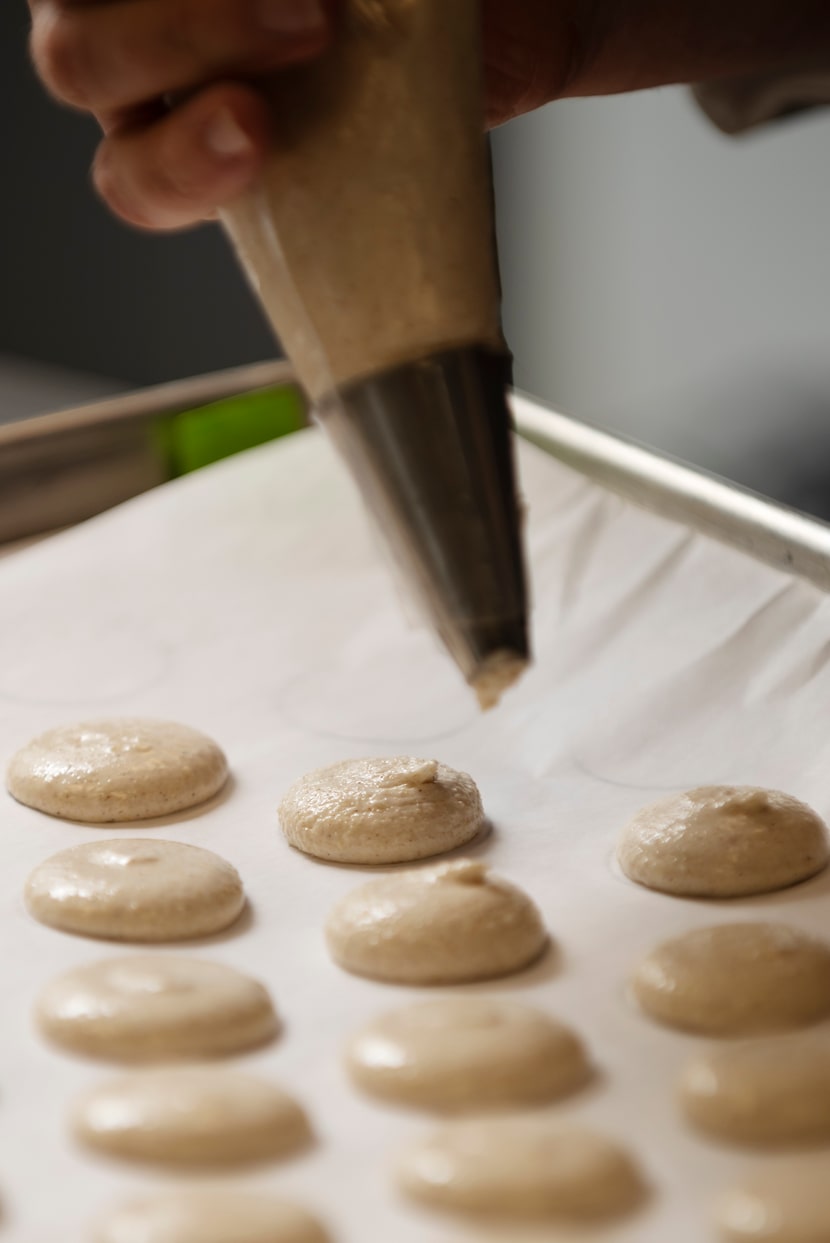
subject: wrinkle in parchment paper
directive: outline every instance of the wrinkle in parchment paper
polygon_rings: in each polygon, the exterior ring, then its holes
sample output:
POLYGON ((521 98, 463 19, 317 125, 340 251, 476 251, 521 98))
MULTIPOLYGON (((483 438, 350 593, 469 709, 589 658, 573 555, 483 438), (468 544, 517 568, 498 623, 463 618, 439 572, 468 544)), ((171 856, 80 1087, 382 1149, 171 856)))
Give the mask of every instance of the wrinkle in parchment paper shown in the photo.
MULTIPOLYGON (((308 431, 185 478, 0 563, 0 654, 17 681, 0 678, 0 760, 44 727, 105 712, 170 717, 206 730, 225 747, 235 776, 231 796, 191 818, 130 830, 216 849, 239 868, 251 903, 248 922, 193 952, 247 970, 268 984, 286 1029, 279 1042, 236 1063, 289 1086, 312 1115, 318 1144, 298 1161, 233 1178, 308 1203, 328 1224, 336 1243, 480 1243, 488 1234, 407 1206, 395 1192, 388 1168, 398 1150, 433 1126, 429 1119, 362 1100, 348 1084, 339 1060, 344 1040, 369 1019, 416 994, 348 976, 329 962, 321 934, 327 912, 366 872, 316 863, 285 846, 275 810, 287 786, 308 769, 354 755, 407 753, 440 759, 476 777, 493 830, 474 853, 534 896, 552 933, 557 952, 525 974, 472 989, 537 1004, 581 1033, 599 1070, 595 1087, 550 1111, 594 1126, 632 1147, 653 1190, 644 1212, 616 1228, 574 1236, 566 1230, 494 1230, 491 1243, 708 1243, 710 1199, 756 1159, 709 1145, 686 1131, 673 1104, 678 1070, 699 1042, 653 1026, 631 1007, 624 984, 633 965, 657 940, 705 923, 770 916, 830 936, 830 874, 778 895, 735 903, 677 900, 630 885, 612 863, 615 839, 627 817, 662 791, 702 781, 756 781, 780 786, 830 815, 829 602, 816 591, 617 500, 530 447, 520 452, 536 603, 534 667, 499 708, 481 718, 446 657, 404 618, 353 494, 321 436, 308 431), (136 640, 164 661, 136 662, 136 640)), ((45 929, 26 917, 20 897, 27 873, 50 854, 102 832, 53 820, 6 800, 0 837, 0 932, 15 951, 4 959, 3 1023, 0 1027, 0 1187, 7 1237, 15 1243, 85 1243, 86 1223, 120 1197, 171 1185, 163 1176, 90 1158, 72 1146, 66 1116, 74 1096, 106 1075, 106 1069, 47 1049, 34 1034, 29 1017, 35 993, 56 973, 124 950, 45 929)))

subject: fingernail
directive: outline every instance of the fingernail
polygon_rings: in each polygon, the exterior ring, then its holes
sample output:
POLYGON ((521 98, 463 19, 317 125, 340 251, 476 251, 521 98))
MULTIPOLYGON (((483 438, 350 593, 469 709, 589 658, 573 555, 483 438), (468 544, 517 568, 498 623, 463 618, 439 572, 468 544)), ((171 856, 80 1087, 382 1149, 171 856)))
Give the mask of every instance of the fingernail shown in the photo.
POLYGON ((240 126, 231 111, 226 108, 217 112, 208 123, 205 130, 204 139, 205 144, 212 154, 223 159, 239 158, 251 154, 253 146, 248 136, 240 126))
POLYGON ((270 32, 295 35, 317 33, 326 27, 327 18, 321 0, 260 0, 260 18, 262 26, 270 32))

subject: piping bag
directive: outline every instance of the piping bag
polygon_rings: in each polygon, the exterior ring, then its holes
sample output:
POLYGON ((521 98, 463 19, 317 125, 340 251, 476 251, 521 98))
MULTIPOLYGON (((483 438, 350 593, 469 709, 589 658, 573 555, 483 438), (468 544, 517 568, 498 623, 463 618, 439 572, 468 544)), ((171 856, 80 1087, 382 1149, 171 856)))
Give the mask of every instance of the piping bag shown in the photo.
POLYGON ((490 707, 521 673, 529 658, 525 575, 507 393, 511 363, 502 336, 490 166, 483 130, 479 0, 343 0, 334 46, 317 63, 281 72, 262 84, 273 106, 275 142, 259 185, 222 212, 223 223, 320 422, 344 458, 399 568, 483 707, 490 707))

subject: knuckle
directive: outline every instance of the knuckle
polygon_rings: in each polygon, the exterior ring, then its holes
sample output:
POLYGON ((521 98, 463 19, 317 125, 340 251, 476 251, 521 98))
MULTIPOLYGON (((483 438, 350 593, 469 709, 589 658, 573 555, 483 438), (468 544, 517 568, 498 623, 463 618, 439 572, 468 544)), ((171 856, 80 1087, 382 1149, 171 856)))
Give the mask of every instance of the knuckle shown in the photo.
POLYGON ((168 227, 185 223, 200 216, 199 186, 180 168, 161 160, 155 152, 152 158, 148 154, 144 159, 137 161, 130 179, 132 188, 133 220, 143 224, 147 227, 168 227))
POLYGON ((205 38, 205 29, 209 27, 205 11, 205 3, 195 4, 188 0, 169 0, 163 12, 163 25, 160 32, 160 37, 167 51, 178 60, 185 59, 191 61, 199 58, 200 50, 205 38))
POLYGON ((66 102, 82 107, 86 103, 87 94, 83 47, 71 15, 50 6, 38 12, 31 35, 30 48, 33 61, 39 76, 54 95, 66 102))
POLYGON ((233 0, 229 3, 225 0, 169 0, 165 7, 161 38, 168 53, 177 59, 200 63, 203 68, 210 69, 234 60, 240 53, 253 51, 253 35, 250 29, 250 5, 233 0))
POLYGON ((131 217, 126 207, 119 179, 113 167, 112 161, 109 155, 107 144, 101 144, 92 169, 92 180, 95 191, 108 207, 117 215, 126 219, 131 217))
POLYGON ((180 0, 169 0, 160 12, 161 22, 157 30, 156 36, 159 50, 175 60, 192 59, 194 51, 194 38, 198 36, 189 17, 187 6, 182 4, 180 0))
POLYGON ((92 181, 96 193, 113 214, 128 224, 143 229, 149 229, 153 227, 152 217, 140 195, 130 191, 128 178, 123 167, 123 160, 119 161, 111 152, 109 143, 104 143, 99 149, 92 171, 92 181))
POLYGON ((162 230, 181 228, 204 215, 205 186, 199 172, 199 161, 189 158, 175 132, 167 133, 164 122, 158 127, 151 126, 134 130, 115 131, 100 144, 92 167, 92 182, 97 195, 118 217, 141 229, 162 230))
POLYGON ((188 183, 187 178, 164 166, 153 165, 145 170, 141 182, 142 193, 146 199, 165 211, 186 211, 190 206, 194 196, 193 189, 188 183))
POLYGON ((143 197, 165 209, 186 210, 198 194, 198 180, 189 166, 189 162, 171 143, 156 141, 149 149, 145 149, 138 174, 143 197))

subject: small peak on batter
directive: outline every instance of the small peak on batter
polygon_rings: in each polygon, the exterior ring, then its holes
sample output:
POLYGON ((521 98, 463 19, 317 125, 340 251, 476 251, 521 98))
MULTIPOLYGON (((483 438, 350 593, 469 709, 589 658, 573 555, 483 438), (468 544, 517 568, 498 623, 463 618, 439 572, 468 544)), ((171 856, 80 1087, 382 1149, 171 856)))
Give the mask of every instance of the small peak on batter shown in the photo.
POLYGON ((379 775, 377 781, 378 786, 385 789, 401 785, 407 785, 416 787, 435 782, 438 776, 439 763, 434 760, 422 760, 410 757, 394 757, 388 761, 388 768, 386 772, 379 775))
POLYGON ((433 869, 433 878, 435 883, 442 884, 453 884, 473 886, 485 884, 489 873, 489 868, 485 863, 467 858, 454 860, 437 866, 433 869))
POLYGON ((144 866, 159 862, 161 856, 159 850, 150 842, 144 844, 142 840, 126 840, 122 842, 109 842, 101 845, 91 844, 87 855, 91 862, 102 867, 123 867, 144 866))

